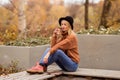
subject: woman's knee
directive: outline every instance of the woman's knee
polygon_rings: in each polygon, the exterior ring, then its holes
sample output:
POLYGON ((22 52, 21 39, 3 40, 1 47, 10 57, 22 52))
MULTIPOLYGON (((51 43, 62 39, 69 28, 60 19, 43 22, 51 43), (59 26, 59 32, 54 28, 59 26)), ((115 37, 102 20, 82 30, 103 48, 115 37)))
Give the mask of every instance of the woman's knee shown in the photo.
POLYGON ((44 50, 48 52, 50 49, 51 48, 46 48, 48 49, 44 50))
POLYGON ((62 50, 58 49, 59 50, 56 50, 54 54, 52 55, 54 56, 58 56, 56 57, 60 58, 65 56, 65 54, 62 50))
POLYGON ((58 49, 58 51, 57 49, 55 53, 64 53, 61 49, 58 49))
POLYGON ((49 46, 46 50, 50 50, 49 46))

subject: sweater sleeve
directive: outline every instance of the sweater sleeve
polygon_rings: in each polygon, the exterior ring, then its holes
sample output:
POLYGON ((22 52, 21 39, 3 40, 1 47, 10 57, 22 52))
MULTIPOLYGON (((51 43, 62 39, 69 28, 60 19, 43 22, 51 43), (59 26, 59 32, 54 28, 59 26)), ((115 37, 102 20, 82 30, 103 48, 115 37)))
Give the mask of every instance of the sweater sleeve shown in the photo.
POLYGON ((69 36, 65 39, 53 46, 50 51, 51 55, 53 53, 58 49, 66 50, 71 49, 76 47, 77 41, 75 36, 71 35, 72 36, 69 36))
POLYGON ((57 41, 57 37, 53 37, 52 35, 51 42, 51 48, 55 45, 57 41))

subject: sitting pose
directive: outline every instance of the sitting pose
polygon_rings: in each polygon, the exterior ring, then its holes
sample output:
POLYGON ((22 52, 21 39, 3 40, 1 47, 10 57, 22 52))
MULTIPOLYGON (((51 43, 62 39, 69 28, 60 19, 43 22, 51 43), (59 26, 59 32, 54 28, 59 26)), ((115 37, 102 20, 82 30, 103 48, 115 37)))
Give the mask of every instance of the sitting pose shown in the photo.
POLYGON ((47 71, 47 66, 48 66, 55 62, 62 70, 72 72, 77 70, 79 61, 80 61, 80 59, 78 51, 78 43, 76 35, 73 31, 73 22, 74 22, 72 17, 70 16, 65 16, 67 17, 62 17, 59 19, 59 23, 60 27, 55 29, 53 32, 53 34, 51 40, 51 44, 50 48, 47 48, 45 52, 43 54, 39 62, 37 62, 37 64, 31 68, 26 71, 29 73, 42 73, 46 71, 47 71))

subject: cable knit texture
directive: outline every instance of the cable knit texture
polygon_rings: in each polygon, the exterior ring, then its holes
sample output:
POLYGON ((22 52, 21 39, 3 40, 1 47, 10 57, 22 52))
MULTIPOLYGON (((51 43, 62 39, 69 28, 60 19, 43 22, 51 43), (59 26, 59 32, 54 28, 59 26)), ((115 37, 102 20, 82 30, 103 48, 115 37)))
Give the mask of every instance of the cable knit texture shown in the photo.
POLYGON ((58 49, 60 49, 64 51, 67 56, 71 58, 74 62, 79 63, 80 61, 80 57, 78 51, 78 43, 77 39, 76 34, 69 34, 71 35, 66 34, 65 36, 64 34, 62 38, 58 43, 57 38, 58 37, 52 37, 51 42, 51 46, 50 53, 53 54, 54 54, 54 52, 58 49))

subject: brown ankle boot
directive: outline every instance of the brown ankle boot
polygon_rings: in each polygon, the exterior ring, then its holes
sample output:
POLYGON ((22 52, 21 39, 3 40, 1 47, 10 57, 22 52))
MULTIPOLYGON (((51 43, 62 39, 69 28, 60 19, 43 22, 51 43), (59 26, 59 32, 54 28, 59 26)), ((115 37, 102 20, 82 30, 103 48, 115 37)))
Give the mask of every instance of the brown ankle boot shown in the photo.
POLYGON ((47 66, 45 66, 39 65, 38 61, 36 64, 36 66, 34 66, 30 69, 27 70, 28 73, 43 73, 47 71, 47 66))
POLYGON ((43 66, 44 72, 47 72, 47 66, 43 66))

